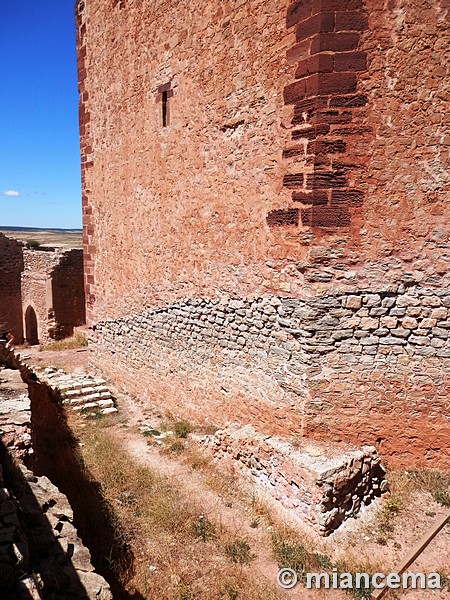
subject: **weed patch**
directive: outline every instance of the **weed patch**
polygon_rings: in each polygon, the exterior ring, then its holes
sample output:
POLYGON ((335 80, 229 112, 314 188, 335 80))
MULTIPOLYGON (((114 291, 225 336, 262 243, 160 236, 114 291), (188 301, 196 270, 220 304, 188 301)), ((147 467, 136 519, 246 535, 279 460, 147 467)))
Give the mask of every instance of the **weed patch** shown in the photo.
MULTIPOLYGON (((305 584, 307 573, 327 573, 331 576, 333 571, 337 573, 339 581, 340 574, 347 573, 352 574, 352 582, 356 584, 356 573, 367 573, 371 571, 367 565, 360 565, 350 564, 343 561, 337 563, 333 563, 329 556, 310 550, 306 545, 297 539, 294 533, 283 530, 277 530, 272 537, 272 545, 274 554, 280 568, 289 568, 294 570, 298 576, 299 582, 305 584)), ((355 587, 351 588, 344 590, 354 598, 358 600, 370 599, 371 591, 371 587, 355 587)))
POLYGON ((225 552, 230 558, 233 562, 241 564, 248 564, 256 557, 253 553, 252 555, 250 546, 246 540, 236 539, 230 543, 225 546, 225 552))
POLYGON ((86 347, 88 346, 88 342, 85 336, 81 332, 76 332, 74 335, 66 339, 48 343, 39 347, 39 352, 50 351, 62 351, 76 349, 86 347))
POLYGON ((193 425, 190 423, 186 421, 178 421, 174 423, 174 425, 173 429, 174 429, 175 436, 182 439, 186 439, 189 433, 191 433, 194 429, 193 425))

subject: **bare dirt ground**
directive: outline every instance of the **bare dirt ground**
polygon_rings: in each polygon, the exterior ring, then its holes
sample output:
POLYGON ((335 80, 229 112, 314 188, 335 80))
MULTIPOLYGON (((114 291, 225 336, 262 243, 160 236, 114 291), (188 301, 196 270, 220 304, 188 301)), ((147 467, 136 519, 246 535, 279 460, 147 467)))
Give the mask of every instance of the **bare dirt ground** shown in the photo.
MULTIPOLYGON (((192 467, 192 462, 183 454, 178 455, 162 453, 160 446, 149 444, 142 431, 143 426, 159 427, 157 416, 143 401, 139 402, 117 391, 120 419, 110 425, 109 430, 136 463, 146 466, 177 483, 185 496, 200 499, 206 515, 213 522, 218 522, 235 534, 247 539, 256 558, 247 568, 252 570, 252 575, 275 587, 278 566, 272 551, 271 539, 274 519, 280 524, 281 516, 274 513, 270 505, 268 512, 273 516, 268 520, 262 516, 258 527, 251 526, 252 516, 247 491, 231 490, 232 502, 208 483, 207 473, 200 467, 192 467)), ((395 572, 395 567, 399 562, 430 526, 437 514, 446 510, 435 501, 430 493, 413 486, 405 473, 392 473, 392 477, 395 481, 391 495, 387 495, 379 503, 378 510, 368 511, 362 519, 353 520, 327 539, 311 537, 311 531, 297 523, 288 522, 289 526, 295 526, 300 540, 307 540, 308 546, 314 545, 316 551, 328 555, 334 561, 342 560, 359 566, 365 564, 372 573, 376 571, 386 573, 395 572), (388 512, 386 506, 390 499, 399 508, 388 512)), ((450 576, 450 525, 447 525, 409 569, 413 572, 438 572, 450 576)), ((40 366, 52 365, 70 372, 89 372, 88 361, 88 352, 74 350, 55 352, 39 352, 37 348, 22 349, 29 364, 40 366)), ((309 591, 300 586, 288 592, 279 591, 280 598, 337 600, 352 597, 343 592, 334 590, 309 591)), ((450 600, 450 589, 446 587, 442 590, 411 590, 405 593, 390 592, 387 598, 450 600)), ((192 440, 187 443, 196 445, 192 440)))
MULTIPOLYGON (((146 413, 127 396, 122 395, 120 402, 121 413, 127 415, 127 427, 119 426, 115 427, 117 437, 135 460, 139 463, 147 466, 170 479, 182 483, 184 493, 188 496, 200 498, 207 518, 214 522, 218 522, 233 535, 247 540, 256 556, 251 564, 252 576, 261 580, 267 579, 268 584, 274 585, 279 569, 271 551, 271 526, 264 523, 256 528, 251 526, 252 517, 250 508, 235 495, 232 502, 226 497, 211 489, 205 481, 205 477, 201 469, 195 469, 181 458, 177 459, 164 455, 164 460, 161 460, 161 453, 159 448, 148 444, 139 427, 148 421, 146 413)), ((294 599, 318 599, 318 593, 299 587, 284 593, 280 590, 280 596, 294 599)), ((327 594, 329 600, 347 597, 339 592, 327 594)))
POLYGON ((87 348, 83 348, 63 351, 56 351, 46 350, 41 352, 38 346, 24 347, 26 346, 17 346, 16 351, 20 353, 23 359, 31 366, 44 368, 49 365, 62 369, 68 373, 75 373, 88 372, 88 352, 87 348))

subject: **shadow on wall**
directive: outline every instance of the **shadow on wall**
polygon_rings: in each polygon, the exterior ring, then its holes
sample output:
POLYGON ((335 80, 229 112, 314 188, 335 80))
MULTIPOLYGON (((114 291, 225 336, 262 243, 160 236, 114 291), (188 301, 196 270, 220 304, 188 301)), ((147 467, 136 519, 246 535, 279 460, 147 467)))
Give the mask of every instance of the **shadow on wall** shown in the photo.
POLYGON ((80 326, 86 323, 84 283, 83 264, 83 254, 82 250, 75 249, 66 253, 61 260, 60 264, 55 267, 51 275, 51 284, 53 304, 54 318, 57 325, 56 338, 63 338, 73 335, 74 327, 80 326))
POLYGON ((45 385, 38 382, 28 381, 31 403, 32 441, 35 454, 34 472, 38 475, 46 475, 67 497, 74 512, 74 523, 83 542, 90 550, 94 569, 108 581, 115 600, 146 600, 139 594, 126 592, 125 585, 134 575, 134 555, 126 539, 126 535, 115 517, 114 510, 105 500, 101 492, 101 484, 94 480, 85 466, 78 448, 78 443, 70 428, 63 408, 59 402, 58 396, 45 385))
POLYGON ((37 319, 36 313, 33 307, 30 304, 25 311, 25 341, 31 345, 35 345, 39 344, 38 324, 37 319))
POLYGON ((0 524, 0 534, 11 536, 11 520, 6 523, 8 514, 13 519, 16 511, 19 518, 15 525, 14 542, 21 551, 24 559, 19 563, 16 559, 10 563, 6 562, 3 555, 0 564, 0 589, 2 598, 15 598, 36 600, 37 584, 33 575, 39 572, 47 597, 67 592, 81 600, 88 599, 87 591, 80 579, 72 560, 74 547, 63 548, 45 512, 45 506, 42 508, 29 483, 8 451, 0 436, 0 462, 3 472, 2 487, 6 487, 13 495, 15 503, 3 497, 0 502, 2 509, 2 520, 0 524), (23 534, 27 541, 27 548, 24 543, 23 534))

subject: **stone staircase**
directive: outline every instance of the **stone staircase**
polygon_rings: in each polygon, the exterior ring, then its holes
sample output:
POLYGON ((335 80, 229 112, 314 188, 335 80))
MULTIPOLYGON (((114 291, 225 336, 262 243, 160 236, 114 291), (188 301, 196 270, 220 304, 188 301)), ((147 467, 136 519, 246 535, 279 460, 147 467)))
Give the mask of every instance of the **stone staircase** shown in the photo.
POLYGON ((45 383, 55 391, 59 392, 63 400, 63 404, 68 406, 75 412, 87 414, 99 413, 105 415, 112 414, 118 412, 115 406, 113 397, 104 379, 85 375, 67 375, 63 370, 49 367, 39 372, 39 380, 45 383))

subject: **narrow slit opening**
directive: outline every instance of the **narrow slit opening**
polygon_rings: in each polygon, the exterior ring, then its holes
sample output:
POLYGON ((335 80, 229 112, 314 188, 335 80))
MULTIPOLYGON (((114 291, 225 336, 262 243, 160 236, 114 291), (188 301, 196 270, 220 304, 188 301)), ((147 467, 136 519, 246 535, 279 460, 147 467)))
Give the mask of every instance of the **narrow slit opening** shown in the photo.
POLYGON ((162 95, 162 123, 163 127, 167 127, 168 123, 168 92, 163 90, 162 95))

